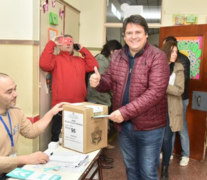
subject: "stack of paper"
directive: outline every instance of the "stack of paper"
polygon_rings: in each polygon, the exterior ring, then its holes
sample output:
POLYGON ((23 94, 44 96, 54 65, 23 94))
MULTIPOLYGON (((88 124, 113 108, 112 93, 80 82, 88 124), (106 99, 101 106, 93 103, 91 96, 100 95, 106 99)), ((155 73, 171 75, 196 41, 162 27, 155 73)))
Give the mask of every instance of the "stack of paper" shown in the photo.
POLYGON ((83 162, 85 162, 88 157, 89 156, 85 154, 81 154, 76 152, 53 152, 51 156, 50 157, 50 161, 58 162, 66 164, 64 165, 66 166, 73 167, 77 167, 81 166, 83 162))

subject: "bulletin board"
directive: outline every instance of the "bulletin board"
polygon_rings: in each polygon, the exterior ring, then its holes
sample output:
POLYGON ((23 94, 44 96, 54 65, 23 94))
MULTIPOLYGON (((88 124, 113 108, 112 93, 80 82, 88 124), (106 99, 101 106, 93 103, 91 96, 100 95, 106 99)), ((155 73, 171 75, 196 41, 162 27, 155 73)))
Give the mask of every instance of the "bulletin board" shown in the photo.
POLYGON ((186 37, 176 37, 176 38, 178 42, 178 48, 180 52, 184 54, 189 58, 190 62, 190 78, 193 79, 200 79, 201 60, 202 48, 203 36, 188 36, 190 37, 184 36, 186 37))

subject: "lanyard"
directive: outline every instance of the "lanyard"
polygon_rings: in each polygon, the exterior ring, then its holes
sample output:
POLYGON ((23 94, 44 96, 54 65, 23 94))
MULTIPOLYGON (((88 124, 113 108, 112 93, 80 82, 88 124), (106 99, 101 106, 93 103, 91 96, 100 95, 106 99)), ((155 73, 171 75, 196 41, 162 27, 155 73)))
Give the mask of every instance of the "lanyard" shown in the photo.
POLYGON ((0 114, 0 119, 4 126, 11 140, 11 145, 13 148, 14 144, 12 132, 12 124, 11 120, 8 109, 7 112, 9 120, 11 132, 11 134, 6 124, 0 114))

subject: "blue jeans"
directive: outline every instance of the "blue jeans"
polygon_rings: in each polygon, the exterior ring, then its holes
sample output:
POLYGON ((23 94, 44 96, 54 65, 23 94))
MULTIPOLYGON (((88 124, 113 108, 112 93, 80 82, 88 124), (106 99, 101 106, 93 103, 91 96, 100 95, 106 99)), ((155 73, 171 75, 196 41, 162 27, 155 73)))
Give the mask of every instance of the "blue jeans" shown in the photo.
POLYGON ((130 180, 158 180, 159 155, 160 153, 163 138, 164 128, 165 127, 148 131, 135 131, 131 122, 132 121, 122 122, 122 128, 120 132, 118 134, 119 142, 124 161, 126 169, 127 179, 130 180))
POLYGON ((167 125, 165 126, 165 130, 164 134, 163 143, 162 147, 163 157, 162 165, 165 166, 169 166, 169 163, 172 150, 172 140, 173 132, 172 132, 170 127, 169 124, 169 115, 167 115, 167 125))
MULTIPOLYGON (((182 150, 182 156, 188 157, 190 156, 190 152, 189 147, 190 146, 189 139, 188 129, 187 125, 186 114, 187 107, 189 103, 189 99, 185 99, 187 100, 183 100, 183 130, 178 132, 180 137, 181 144, 182 150)), ((173 154, 174 147, 175 137, 175 133, 173 133, 172 146, 172 152, 173 154)))

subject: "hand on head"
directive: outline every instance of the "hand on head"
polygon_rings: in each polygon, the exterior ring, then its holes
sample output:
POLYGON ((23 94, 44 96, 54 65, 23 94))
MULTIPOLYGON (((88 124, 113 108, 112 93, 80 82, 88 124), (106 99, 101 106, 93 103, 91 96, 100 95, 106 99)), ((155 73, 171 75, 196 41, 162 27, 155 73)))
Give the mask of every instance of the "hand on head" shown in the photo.
POLYGON ((59 36, 54 36, 52 40, 56 45, 60 45, 59 40, 62 36, 63 38, 63 35, 57 35, 59 36))
POLYGON ((98 86, 100 81, 101 77, 98 71, 97 67, 94 67, 94 69, 95 73, 91 75, 89 80, 91 87, 95 87, 94 88, 98 86))

